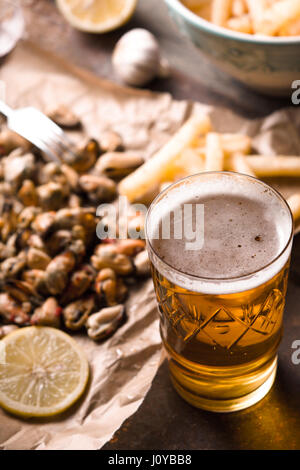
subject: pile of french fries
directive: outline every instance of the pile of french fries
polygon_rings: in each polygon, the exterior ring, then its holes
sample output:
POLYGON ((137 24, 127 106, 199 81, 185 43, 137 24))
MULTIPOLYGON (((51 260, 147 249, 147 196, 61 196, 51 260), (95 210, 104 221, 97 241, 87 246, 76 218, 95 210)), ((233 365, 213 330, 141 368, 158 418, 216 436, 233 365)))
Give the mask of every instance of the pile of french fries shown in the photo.
POLYGON ((183 4, 197 15, 219 26, 225 27, 235 31, 250 34, 274 36, 295 36, 300 35, 300 0, 182 0, 183 4))
MULTIPOLYGON (((300 156, 273 156, 251 155, 252 142, 250 137, 242 134, 218 133, 213 131, 210 119, 207 115, 197 115, 190 117, 185 123, 158 152, 135 171, 120 182, 119 187, 119 194, 127 196, 130 202, 140 202, 149 201, 149 195, 155 196, 158 192, 179 179, 194 174, 209 171, 233 171, 253 176, 258 178, 275 177, 300 177, 300 156)), ((288 199, 294 218, 296 227, 300 224, 300 193, 294 195, 288 199)))

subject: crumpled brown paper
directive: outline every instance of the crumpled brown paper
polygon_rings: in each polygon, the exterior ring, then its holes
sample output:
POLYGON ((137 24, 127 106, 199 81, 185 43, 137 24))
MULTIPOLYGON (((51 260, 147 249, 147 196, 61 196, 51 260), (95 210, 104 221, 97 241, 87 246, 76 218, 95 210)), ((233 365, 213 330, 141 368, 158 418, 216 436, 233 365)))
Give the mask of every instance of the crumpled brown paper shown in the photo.
MULTIPOLYGON (((27 42, 22 42, 0 68, 0 79, 6 83, 6 102, 12 106, 35 106, 43 111, 56 103, 65 104, 81 117, 87 134, 97 137, 101 131, 111 127, 122 135, 127 147, 142 152, 146 159, 176 131, 191 112, 206 110, 211 116, 215 130, 222 132, 242 132, 254 137, 254 148, 257 153, 300 155, 300 115, 298 109, 290 109, 278 112, 265 119, 251 121, 240 117, 229 111, 198 104, 172 100, 170 95, 128 89, 100 79, 63 61, 27 42)), ((0 449, 97 449, 104 445, 125 420, 137 410, 146 395, 159 364, 161 356, 161 344, 152 281, 148 281, 136 286, 127 304, 128 320, 108 341, 97 345, 85 336, 75 336, 86 352, 91 368, 91 380, 87 392, 78 404, 63 415, 50 421, 34 420, 23 421, 0 411, 0 449)), ((300 189, 300 179, 294 181, 288 180, 271 181, 286 196, 300 189)))

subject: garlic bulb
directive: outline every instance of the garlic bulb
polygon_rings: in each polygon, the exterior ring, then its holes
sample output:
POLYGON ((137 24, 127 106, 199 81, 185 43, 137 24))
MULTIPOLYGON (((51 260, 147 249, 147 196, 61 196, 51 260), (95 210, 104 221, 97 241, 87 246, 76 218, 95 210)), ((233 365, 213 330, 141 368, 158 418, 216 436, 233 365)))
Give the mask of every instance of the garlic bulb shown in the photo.
POLYGON ((122 36, 116 45, 113 53, 112 60, 114 68, 119 77, 128 85, 137 86, 143 86, 157 76, 166 76, 168 73, 168 64, 160 56, 159 45, 154 35, 145 29, 138 28, 130 31, 122 36))

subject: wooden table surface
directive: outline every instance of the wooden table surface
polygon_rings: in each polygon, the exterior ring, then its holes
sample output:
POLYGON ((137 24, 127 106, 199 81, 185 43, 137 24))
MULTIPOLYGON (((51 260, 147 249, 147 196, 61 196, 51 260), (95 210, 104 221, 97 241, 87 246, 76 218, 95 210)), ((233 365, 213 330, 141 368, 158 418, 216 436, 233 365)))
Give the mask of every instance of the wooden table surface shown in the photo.
MULTIPOLYGON (((140 449, 300 449, 300 365, 292 365, 291 356, 292 352, 291 345, 293 341, 300 338, 300 319, 298 305, 300 298, 300 240, 298 236, 294 244, 292 271, 289 287, 285 317, 285 336, 280 348, 279 369, 276 383, 269 395, 255 406, 241 412, 230 414, 214 414, 194 409, 183 401, 172 389, 165 362, 160 368, 149 393, 137 413, 127 420, 105 448, 110 450, 125 449, 135 450, 140 449)), ((88 69, 102 77, 117 81, 111 66, 111 54, 114 44, 125 31, 134 27, 143 27, 153 32, 159 40, 163 55, 169 60, 172 70, 171 78, 156 80, 151 86, 152 90, 169 91, 176 99, 190 99, 221 106, 226 106, 241 114, 251 117, 262 116, 282 107, 291 105, 290 99, 274 99, 259 95, 247 89, 223 73, 218 71, 199 55, 198 51, 180 35, 168 16, 163 0, 140 0, 136 12, 128 24, 115 32, 104 35, 95 35, 78 32, 68 25, 58 12, 53 1, 47 0, 20 0, 23 6, 27 24, 27 36, 44 48, 52 51, 80 66, 88 69)))

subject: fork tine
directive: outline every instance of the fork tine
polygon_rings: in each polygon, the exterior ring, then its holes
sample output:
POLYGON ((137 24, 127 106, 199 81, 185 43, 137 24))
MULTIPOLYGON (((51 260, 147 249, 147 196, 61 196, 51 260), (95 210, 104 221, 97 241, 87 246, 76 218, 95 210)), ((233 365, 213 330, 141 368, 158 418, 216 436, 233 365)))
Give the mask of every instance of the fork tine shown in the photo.
POLYGON ((61 162, 59 156, 56 151, 53 150, 55 149, 50 148, 48 143, 47 140, 43 139, 42 135, 23 132, 19 129, 17 129, 12 126, 9 128, 31 142, 34 146, 38 147, 41 151, 48 155, 49 158, 57 162, 61 162))
POLYGON ((70 148, 74 145, 73 143, 64 132, 63 130, 47 117, 42 114, 39 120, 39 136, 44 142, 47 146, 55 147, 56 152, 59 156, 60 159, 62 159, 62 155, 68 153, 73 158, 74 154, 70 148))
POLYGON ((31 107, 15 110, 8 116, 8 126, 13 130, 31 142, 45 153, 50 159, 60 163, 63 161, 63 156, 69 155, 73 158, 75 154, 72 148, 74 148, 74 144, 60 127, 45 115, 35 108, 31 107))
POLYGON ((50 147, 48 142, 44 140, 40 137, 40 139, 38 139, 38 148, 47 155, 50 159, 56 161, 54 162, 61 163, 62 161, 60 154, 54 149, 55 148, 50 147))
POLYGON ((70 150, 70 147, 74 146, 74 143, 70 141, 64 133, 57 133, 54 131, 50 130, 49 135, 53 139, 54 139, 66 150, 70 150))
POLYGON ((52 160, 58 162, 56 163, 61 163, 61 160, 57 153, 52 150, 42 139, 36 139, 36 143, 33 145, 35 145, 52 160))
POLYGON ((50 126, 53 134, 60 142, 64 147, 64 148, 68 149, 74 145, 74 144, 69 138, 67 134, 58 126, 54 123, 50 123, 55 125, 51 126, 53 125, 50 126))
POLYGON ((62 143, 67 148, 71 145, 72 147, 73 143, 72 142, 64 131, 55 123, 52 120, 45 116, 43 116, 44 118, 44 122, 47 127, 46 126, 47 130, 51 130, 52 132, 62 143))
POLYGON ((66 145, 72 145, 72 142, 62 129, 53 121, 44 114, 35 108, 28 108, 29 112, 30 112, 32 117, 38 122, 39 131, 42 130, 46 130, 47 133, 51 130, 53 134, 54 134, 62 139, 66 142, 66 145))
POLYGON ((25 138, 31 142, 43 152, 48 155, 49 158, 57 162, 61 162, 60 153, 55 150, 55 149, 50 147, 49 144, 49 138, 46 137, 44 133, 40 132, 37 134, 31 132, 29 133, 22 130, 18 128, 11 127, 11 129, 18 133, 25 138))
POLYGON ((71 148, 67 146, 61 138, 50 132, 48 133, 47 133, 44 139, 51 143, 51 145, 55 147, 57 149, 57 153, 62 156, 63 155, 68 154, 72 157, 74 157, 74 153, 71 149, 71 148))

